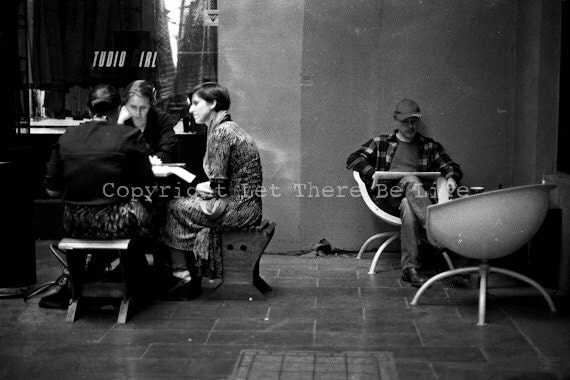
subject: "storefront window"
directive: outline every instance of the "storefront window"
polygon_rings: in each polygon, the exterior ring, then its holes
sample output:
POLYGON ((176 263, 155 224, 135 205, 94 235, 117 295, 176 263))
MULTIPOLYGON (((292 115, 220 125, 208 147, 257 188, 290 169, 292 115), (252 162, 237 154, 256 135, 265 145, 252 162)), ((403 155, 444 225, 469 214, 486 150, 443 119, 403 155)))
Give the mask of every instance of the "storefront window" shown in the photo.
POLYGON ((109 2, 96 1, 36 0, 29 5, 28 19, 31 85, 30 102, 30 117, 32 126, 63 126, 76 124, 88 116, 86 105, 90 88, 99 83, 109 83, 121 89, 133 80, 146 79, 155 85, 157 105, 172 114, 181 116, 187 106, 186 95, 193 86, 204 81, 217 80, 217 0, 125 0, 109 2))

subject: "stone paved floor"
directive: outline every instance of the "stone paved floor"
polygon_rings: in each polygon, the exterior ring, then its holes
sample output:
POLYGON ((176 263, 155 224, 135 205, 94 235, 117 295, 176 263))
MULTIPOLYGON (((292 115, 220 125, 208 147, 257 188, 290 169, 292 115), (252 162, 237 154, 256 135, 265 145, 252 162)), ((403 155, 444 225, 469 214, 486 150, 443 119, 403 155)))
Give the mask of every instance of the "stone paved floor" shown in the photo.
MULTIPOLYGON (((401 282, 397 255, 387 253, 379 262, 377 275, 367 275, 371 257, 358 261, 351 257, 306 258, 297 256, 264 255, 261 262, 261 275, 275 288, 266 301, 214 301, 207 298, 213 284, 205 282, 205 292, 199 299, 187 302, 157 301, 137 313, 124 325, 116 324, 116 311, 111 308, 91 311, 72 324, 65 323, 65 310, 39 309, 36 298, 26 303, 19 299, 0 299, 0 379, 347 379, 570 379, 570 306, 567 298, 554 298, 559 311, 551 314, 546 303, 535 290, 498 278, 491 278, 486 327, 477 327, 477 292, 476 288, 456 289, 438 283, 424 295, 416 307, 409 304, 416 290, 401 282)), ((48 254, 47 241, 37 243, 38 282, 54 279, 61 272, 58 263, 48 254)))

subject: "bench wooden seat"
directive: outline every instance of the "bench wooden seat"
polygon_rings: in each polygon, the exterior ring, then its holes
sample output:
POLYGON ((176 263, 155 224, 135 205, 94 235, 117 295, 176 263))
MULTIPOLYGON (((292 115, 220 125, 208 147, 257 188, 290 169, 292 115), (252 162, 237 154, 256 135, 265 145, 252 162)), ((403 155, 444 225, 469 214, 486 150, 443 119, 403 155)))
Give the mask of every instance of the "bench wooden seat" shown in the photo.
POLYGON ((117 323, 125 324, 128 318, 129 310, 134 292, 134 277, 127 253, 130 243, 130 239, 110 240, 88 240, 65 238, 58 243, 57 248, 65 254, 70 275, 72 297, 67 311, 66 322, 73 322, 78 318, 80 302, 84 298, 116 298, 121 299, 117 323), (120 282, 89 282, 85 277, 85 267, 88 253, 95 254, 108 254, 117 252, 120 262, 120 269, 122 278, 120 282))
POLYGON ((222 231, 221 235, 223 270, 223 280, 220 286, 210 295, 209 299, 230 299, 265 300, 264 292, 272 291, 272 287, 262 279, 259 274, 259 262, 263 253, 273 236, 275 229, 275 223, 267 220, 263 220, 260 225, 244 230, 238 230, 222 231))

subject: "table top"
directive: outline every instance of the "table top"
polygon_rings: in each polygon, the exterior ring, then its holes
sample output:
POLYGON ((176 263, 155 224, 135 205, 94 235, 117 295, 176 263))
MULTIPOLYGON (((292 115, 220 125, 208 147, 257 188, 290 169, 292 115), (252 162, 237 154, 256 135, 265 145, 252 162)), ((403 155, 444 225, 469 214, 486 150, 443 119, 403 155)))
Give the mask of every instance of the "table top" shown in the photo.
MULTIPOLYGON (((90 119, 74 120, 70 118, 58 120, 50 119, 39 121, 33 121, 30 123, 30 127, 26 128, 30 131, 22 134, 42 135, 47 134, 63 134, 68 127, 73 127, 85 122, 90 121, 90 119)), ((176 135, 198 135, 194 132, 184 132, 182 120, 179 120, 173 128, 176 135)))

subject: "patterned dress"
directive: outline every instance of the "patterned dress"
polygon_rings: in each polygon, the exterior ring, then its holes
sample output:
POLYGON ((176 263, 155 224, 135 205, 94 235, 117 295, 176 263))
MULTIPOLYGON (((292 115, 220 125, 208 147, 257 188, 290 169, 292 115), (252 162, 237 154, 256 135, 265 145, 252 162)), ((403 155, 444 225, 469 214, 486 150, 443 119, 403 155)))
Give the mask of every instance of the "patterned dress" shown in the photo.
POLYGON ((166 204, 165 216, 160 240, 168 246, 181 250, 194 252, 199 273, 211 277, 220 277, 222 273, 222 262, 220 240, 220 231, 228 229, 242 229, 257 224, 261 220, 262 212, 261 188, 262 184, 262 171, 259 152, 252 138, 222 111, 218 113, 208 129, 206 154, 204 158, 204 170, 211 182, 227 184, 226 207, 224 213, 215 219, 203 212, 203 205, 206 201, 196 194, 186 197, 172 199, 166 204))
POLYGON ((78 205, 66 203, 64 208, 63 225, 66 237, 82 239, 106 240, 119 239, 128 239, 136 237, 148 237, 152 236, 154 228, 153 221, 153 210, 150 204, 143 201, 135 200, 109 205, 78 205))

